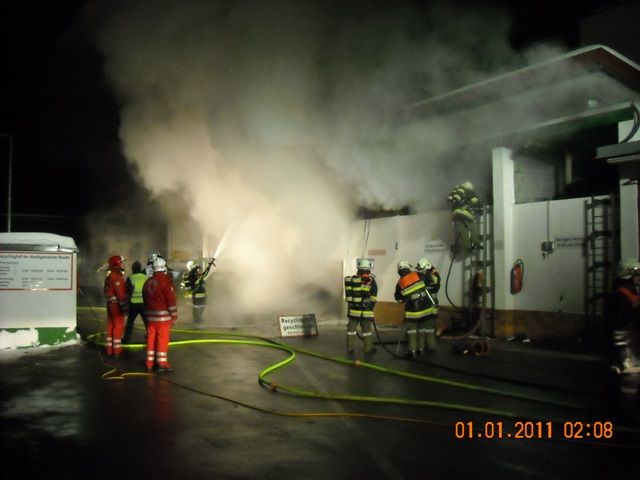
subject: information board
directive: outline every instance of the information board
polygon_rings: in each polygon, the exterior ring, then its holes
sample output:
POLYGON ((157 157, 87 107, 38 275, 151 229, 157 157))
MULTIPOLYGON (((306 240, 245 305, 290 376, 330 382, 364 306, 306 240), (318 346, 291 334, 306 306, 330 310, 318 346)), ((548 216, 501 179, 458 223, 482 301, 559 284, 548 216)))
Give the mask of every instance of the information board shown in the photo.
POLYGON ((303 315, 298 315, 280 316, 278 317, 281 335, 281 337, 310 336, 314 336, 318 334, 315 316, 315 314, 305 314, 303 315))
POLYGON ((73 253, 59 253, 0 251, 0 290, 71 290, 73 286, 73 253))
POLYGON ((584 236, 574 235, 576 236, 555 237, 555 248, 582 248, 584 244, 584 236))

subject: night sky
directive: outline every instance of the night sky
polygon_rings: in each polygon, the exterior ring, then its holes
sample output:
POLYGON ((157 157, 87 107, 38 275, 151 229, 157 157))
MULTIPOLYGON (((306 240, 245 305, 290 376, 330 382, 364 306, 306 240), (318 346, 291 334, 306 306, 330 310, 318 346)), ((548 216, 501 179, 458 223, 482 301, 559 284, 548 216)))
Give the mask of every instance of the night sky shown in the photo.
MULTIPOLYGON (((77 24, 79 13, 87 2, 80 0, 48 1, 6 2, 0 20, 0 55, 3 65, 0 80, 0 133, 12 134, 14 139, 12 212, 16 214, 84 216, 98 208, 108 209, 112 205, 119 205, 139 190, 120 151, 118 136, 118 108, 102 72, 102 60, 92 45, 82 34, 77 24)), ((510 37, 514 48, 523 49, 537 42, 548 41, 562 44, 571 49, 579 46, 578 21, 606 6, 621 2, 599 1, 550 2, 527 0, 510 2, 495 2, 509 5, 514 21, 510 37)), ((1 138, 0 204, 3 220, 0 230, 6 231, 7 191, 7 139, 1 138)), ((386 2, 372 1, 364 3, 371 9, 386 2)), ((420 7, 428 2, 411 2, 420 7)))

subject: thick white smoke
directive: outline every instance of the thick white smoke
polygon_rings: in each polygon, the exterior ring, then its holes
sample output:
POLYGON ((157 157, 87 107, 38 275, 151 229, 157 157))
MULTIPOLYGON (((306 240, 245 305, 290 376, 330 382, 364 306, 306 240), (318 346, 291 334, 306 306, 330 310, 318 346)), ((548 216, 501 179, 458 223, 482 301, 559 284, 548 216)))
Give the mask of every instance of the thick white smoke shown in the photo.
POLYGON ((486 171, 463 162, 443 170, 441 156, 460 133, 457 126, 443 124, 411 125, 398 123, 407 104, 462 86, 513 65, 516 60, 507 44, 508 17, 497 11, 457 9, 448 2, 435 2, 431 9, 394 6, 398 2, 289 1, 131 0, 99 3, 88 10, 100 24, 97 36, 109 79, 121 101, 121 137, 126 158, 135 165, 145 186, 156 195, 177 196, 189 209, 171 214, 191 216, 209 238, 220 239, 227 232, 227 245, 219 261, 221 275, 228 280, 230 304, 239 311, 292 310, 310 300, 300 292, 317 294, 316 285, 340 292, 345 233, 357 207, 396 209, 409 205, 416 210, 443 207, 448 189, 463 176, 476 181, 487 180, 486 171), (482 33, 483 43, 479 43, 472 31, 482 33))

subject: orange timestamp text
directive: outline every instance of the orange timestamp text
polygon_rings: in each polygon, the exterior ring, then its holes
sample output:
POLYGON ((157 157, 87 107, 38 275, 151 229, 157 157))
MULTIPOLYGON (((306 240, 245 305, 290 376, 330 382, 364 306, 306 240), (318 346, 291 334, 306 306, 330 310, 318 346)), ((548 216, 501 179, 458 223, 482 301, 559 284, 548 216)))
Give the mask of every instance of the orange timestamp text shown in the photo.
POLYGON ((454 438, 459 439, 550 439, 556 438, 576 440, 583 439, 611 439, 614 435, 614 424, 610 421, 567 421, 556 424, 551 421, 523 421, 514 422, 494 421, 475 422, 471 421, 459 421, 454 423, 454 438))

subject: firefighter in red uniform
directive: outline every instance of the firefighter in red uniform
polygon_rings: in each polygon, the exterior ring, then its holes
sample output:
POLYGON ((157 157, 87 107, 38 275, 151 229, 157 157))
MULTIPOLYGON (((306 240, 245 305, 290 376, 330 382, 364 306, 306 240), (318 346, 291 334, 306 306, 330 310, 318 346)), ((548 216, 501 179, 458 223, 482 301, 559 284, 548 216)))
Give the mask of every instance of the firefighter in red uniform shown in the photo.
POLYGON ((124 328, 125 316, 128 312, 128 308, 129 300, 126 291, 126 279, 124 278, 122 264, 125 259, 119 255, 114 255, 109 258, 108 263, 109 273, 105 279, 104 288, 104 293, 107 303, 107 321, 106 344, 106 355, 118 357, 122 352, 122 346, 121 342, 124 332, 124 328))
POLYGON ((158 371, 163 372, 171 371, 172 367, 168 360, 168 350, 171 328, 177 320, 178 314, 175 294, 172 279, 167 273, 167 264, 163 258, 159 257, 153 261, 153 275, 143 285, 143 298, 148 328, 147 337, 147 347, 146 366, 147 370, 152 370, 156 366, 158 371))

